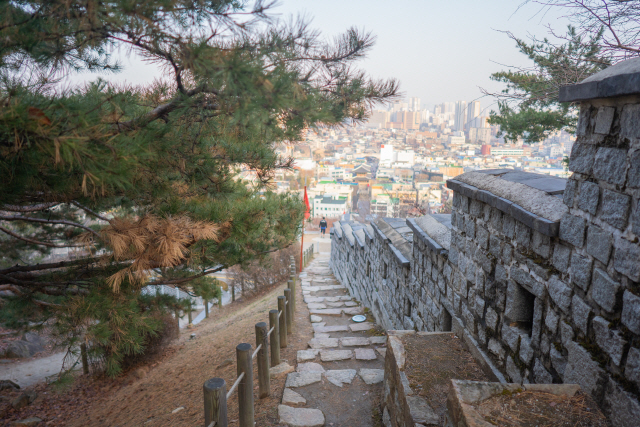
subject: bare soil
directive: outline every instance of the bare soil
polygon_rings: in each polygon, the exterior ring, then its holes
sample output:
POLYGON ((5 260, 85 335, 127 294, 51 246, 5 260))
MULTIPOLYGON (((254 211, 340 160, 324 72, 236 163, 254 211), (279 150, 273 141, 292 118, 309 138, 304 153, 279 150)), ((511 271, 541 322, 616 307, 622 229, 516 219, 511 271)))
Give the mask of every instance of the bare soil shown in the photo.
POLYGON ((400 336, 406 351, 406 357, 405 372, 413 391, 427 400, 440 419, 443 426, 446 410, 447 395, 451 384, 450 379, 481 381, 489 381, 480 366, 466 349, 460 339, 453 334, 423 335, 414 334, 400 336))
MULTIPOLYGON (((43 419, 46 426, 124 426, 192 426, 204 424, 202 385, 208 379, 214 377, 224 378, 228 389, 236 379, 236 346, 244 341, 255 347, 255 323, 268 321, 268 310, 277 308, 276 297, 283 294, 284 284, 261 296, 232 304, 213 311, 210 316, 194 328, 185 330, 179 339, 146 364, 132 369, 117 379, 81 377, 68 389, 59 392, 51 385, 41 384, 32 388, 38 393, 38 400, 19 412, 11 409, 1 418, 0 425, 7 426, 14 420, 35 416, 43 419), (196 339, 190 339, 191 332, 196 334, 196 339), (171 412, 180 407, 185 408, 175 413, 171 412)), ((307 348, 307 340, 314 335, 308 319, 308 311, 298 290, 294 331, 289 337, 289 347, 281 350, 281 359, 295 367, 297 350, 307 348)), ((255 400, 255 417, 257 426, 278 425, 277 407, 281 400, 285 378, 271 379, 271 397, 255 400)), ((233 394, 228 403, 230 426, 237 425, 237 395, 233 394)), ((9 402, 24 391, 6 391, 0 392, 0 406, 9 402)))
POLYGON ((519 393, 505 393, 489 398, 475 407, 484 417, 486 421, 499 426, 514 427, 604 427, 610 426, 590 396, 580 391, 572 397, 560 396, 546 392, 524 391, 519 393))

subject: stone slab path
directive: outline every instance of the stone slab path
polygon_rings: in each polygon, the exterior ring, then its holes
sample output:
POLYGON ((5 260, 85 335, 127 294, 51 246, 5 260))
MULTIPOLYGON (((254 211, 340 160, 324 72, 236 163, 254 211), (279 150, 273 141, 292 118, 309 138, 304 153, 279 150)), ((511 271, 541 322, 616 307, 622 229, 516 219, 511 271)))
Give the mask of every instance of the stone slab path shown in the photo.
POLYGON ((348 294, 348 290, 337 282, 329 267, 329 254, 319 254, 300 275, 299 285, 306 303, 310 313, 310 321, 314 329, 314 337, 310 337, 307 350, 298 351, 296 371, 288 374, 282 402, 278 408, 281 425, 301 427, 319 426, 346 427, 363 427, 373 425, 373 411, 382 390, 386 337, 375 333, 375 324, 371 322, 356 323, 351 320, 352 316, 364 313, 363 307, 348 294))

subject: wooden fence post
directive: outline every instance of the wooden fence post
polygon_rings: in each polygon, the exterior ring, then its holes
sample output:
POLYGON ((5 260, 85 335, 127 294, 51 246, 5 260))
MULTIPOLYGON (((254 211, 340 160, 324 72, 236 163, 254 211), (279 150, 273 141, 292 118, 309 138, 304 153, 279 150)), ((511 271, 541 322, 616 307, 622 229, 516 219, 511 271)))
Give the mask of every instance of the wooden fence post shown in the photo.
POLYGON ((237 361, 237 375, 239 376, 244 372, 244 376, 240 381, 238 386, 239 420, 239 427, 255 427, 254 414, 253 378, 252 355, 252 346, 247 343, 241 343, 236 347, 237 361))
POLYGON ((204 396, 205 427, 209 427, 213 421, 215 423, 215 427, 228 427, 227 414, 226 384, 223 378, 213 378, 206 381, 203 386, 204 396))
POLYGON ((205 318, 208 318, 209 316, 209 312, 208 301, 206 300, 204 301, 205 309, 205 318))
POLYGON ((279 318, 279 334, 280 348, 286 348, 288 343, 287 340, 287 325, 286 321, 287 317, 286 300, 286 296, 280 296, 276 299, 278 299, 278 309, 280 313, 279 318))
POLYGON ((81 357, 83 372, 84 375, 88 375, 89 373, 88 359, 87 352, 86 343, 82 343, 80 346, 81 353, 81 357))
POLYGON ((293 281, 291 280, 289 280, 287 284, 288 284, 288 288, 291 292, 291 302, 292 306, 291 310, 292 314, 295 313, 295 286, 293 281))
POLYGON ((285 289, 284 292, 285 297, 287 302, 286 307, 286 316, 287 334, 291 334, 292 332, 293 313, 292 308, 293 307, 291 295, 291 289, 285 289))
POLYGON ((270 344, 271 362, 271 366, 276 366, 280 364, 280 342, 279 329, 278 310, 269 310, 269 329, 273 328, 273 331, 270 336, 270 344))
POLYGON ((260 322, 255 325, 256 339, 256 348, 261 345, 262 346, 257 355, 258 378, 259 382, 259 398, 264 398, 270 396, 270 382, 269 349, 268 330, 266 322, 260 322))

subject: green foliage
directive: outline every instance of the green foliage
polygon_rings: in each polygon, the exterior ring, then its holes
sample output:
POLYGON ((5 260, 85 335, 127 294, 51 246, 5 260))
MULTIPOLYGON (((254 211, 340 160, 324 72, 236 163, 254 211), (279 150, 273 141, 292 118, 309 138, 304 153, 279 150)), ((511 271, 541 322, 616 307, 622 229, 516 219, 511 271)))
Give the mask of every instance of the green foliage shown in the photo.
POLYGON ((17 325, 54 319, 63 342, 72 347, 84 336, 105 359, 106 372, 117 375, 126 356, 143 352, 148 341, 161 329, 160 317, 181 304, 173 299, 143 295, 139 277, 148 277, 143 284, 170 285, 209 299, 219 295, 220 289, 207 275, 291 245, 299 234, 305 205, 297 195, 271 192, 270 182, 277 168, 292 168, 292 159, 278 156, 277 145, 301 140, 304 132, 317 126, 338 126, 346 120, 364 121, 372 104, 396 97, 396 81, 373 81, 354 67, 354 61, 363 57, 373 46, 373 37, 352 28, 329 44, 302 21, 285 24, 268 16, 268 6, 259 1, 249 10, 244 2, 232 0, 197 1, 153 0, 145 2, 113 1, 20 0, 0 3, 0 209, 0 298, 2 322, 17 325), (99 78, 83 87, 62 87, 57 77, 87 69, 101 76, 121 69, 112 54, 117 49, 128 49, 166 71, 162 80, 137 87, 111 85, 99 78), (118 273, 125 281, 110 287, 118 273), (125 275, 122 271, 132 271, 141 276, 125 275))
POLYGON ((506 84, 506 88, 499 94, 494 94, 498 99, 498 112, 491 112, 490 123, 499 126, 506 140, 515 141, 522 137, 526 143, 532 143, 544 140, 550 132, 561 130, 574 131, 577 121, 576 104, 559 102, 559 89, 563 86, 577 83, 610 65, 610 60, 602 54, 600 43, 602 39, 602 31, 590 37, 579 35, 574 27, 569 26, 565 44, 556 45, 546 39, 529 43, 510 34, 521 53, 525 54, 533 63, 533 68, 503 71, 492 74, 491 79, 506 84))

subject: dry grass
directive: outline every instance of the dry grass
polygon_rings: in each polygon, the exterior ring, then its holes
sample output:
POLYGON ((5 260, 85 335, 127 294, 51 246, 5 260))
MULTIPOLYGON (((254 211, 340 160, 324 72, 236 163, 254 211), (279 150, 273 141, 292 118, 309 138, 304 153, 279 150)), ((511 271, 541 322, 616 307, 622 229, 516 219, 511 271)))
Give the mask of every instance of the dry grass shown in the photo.
POLYGON ((580 391, 572 397, 560 396, 546 392, 524 391, 519 393, 506 393, 489 398, 475 407, 479 413, 483 415, 486 421, 499 426, 520 427, 605 427, 609 425, 606 419, 598 409, 594 401, 586 394, 580 391))
POLYGON ((459 339, 453 334, 447 334, 423 336, 417 335, 405 335, 401 337, 406 353, 406 360, 405 371, 410 383, 411 388, 419 395, 425 397, 443 423, 446 410, 446 401, 451 379, 455 379, 479 381, 489 381, 473 357, 466 349, 459 339))

